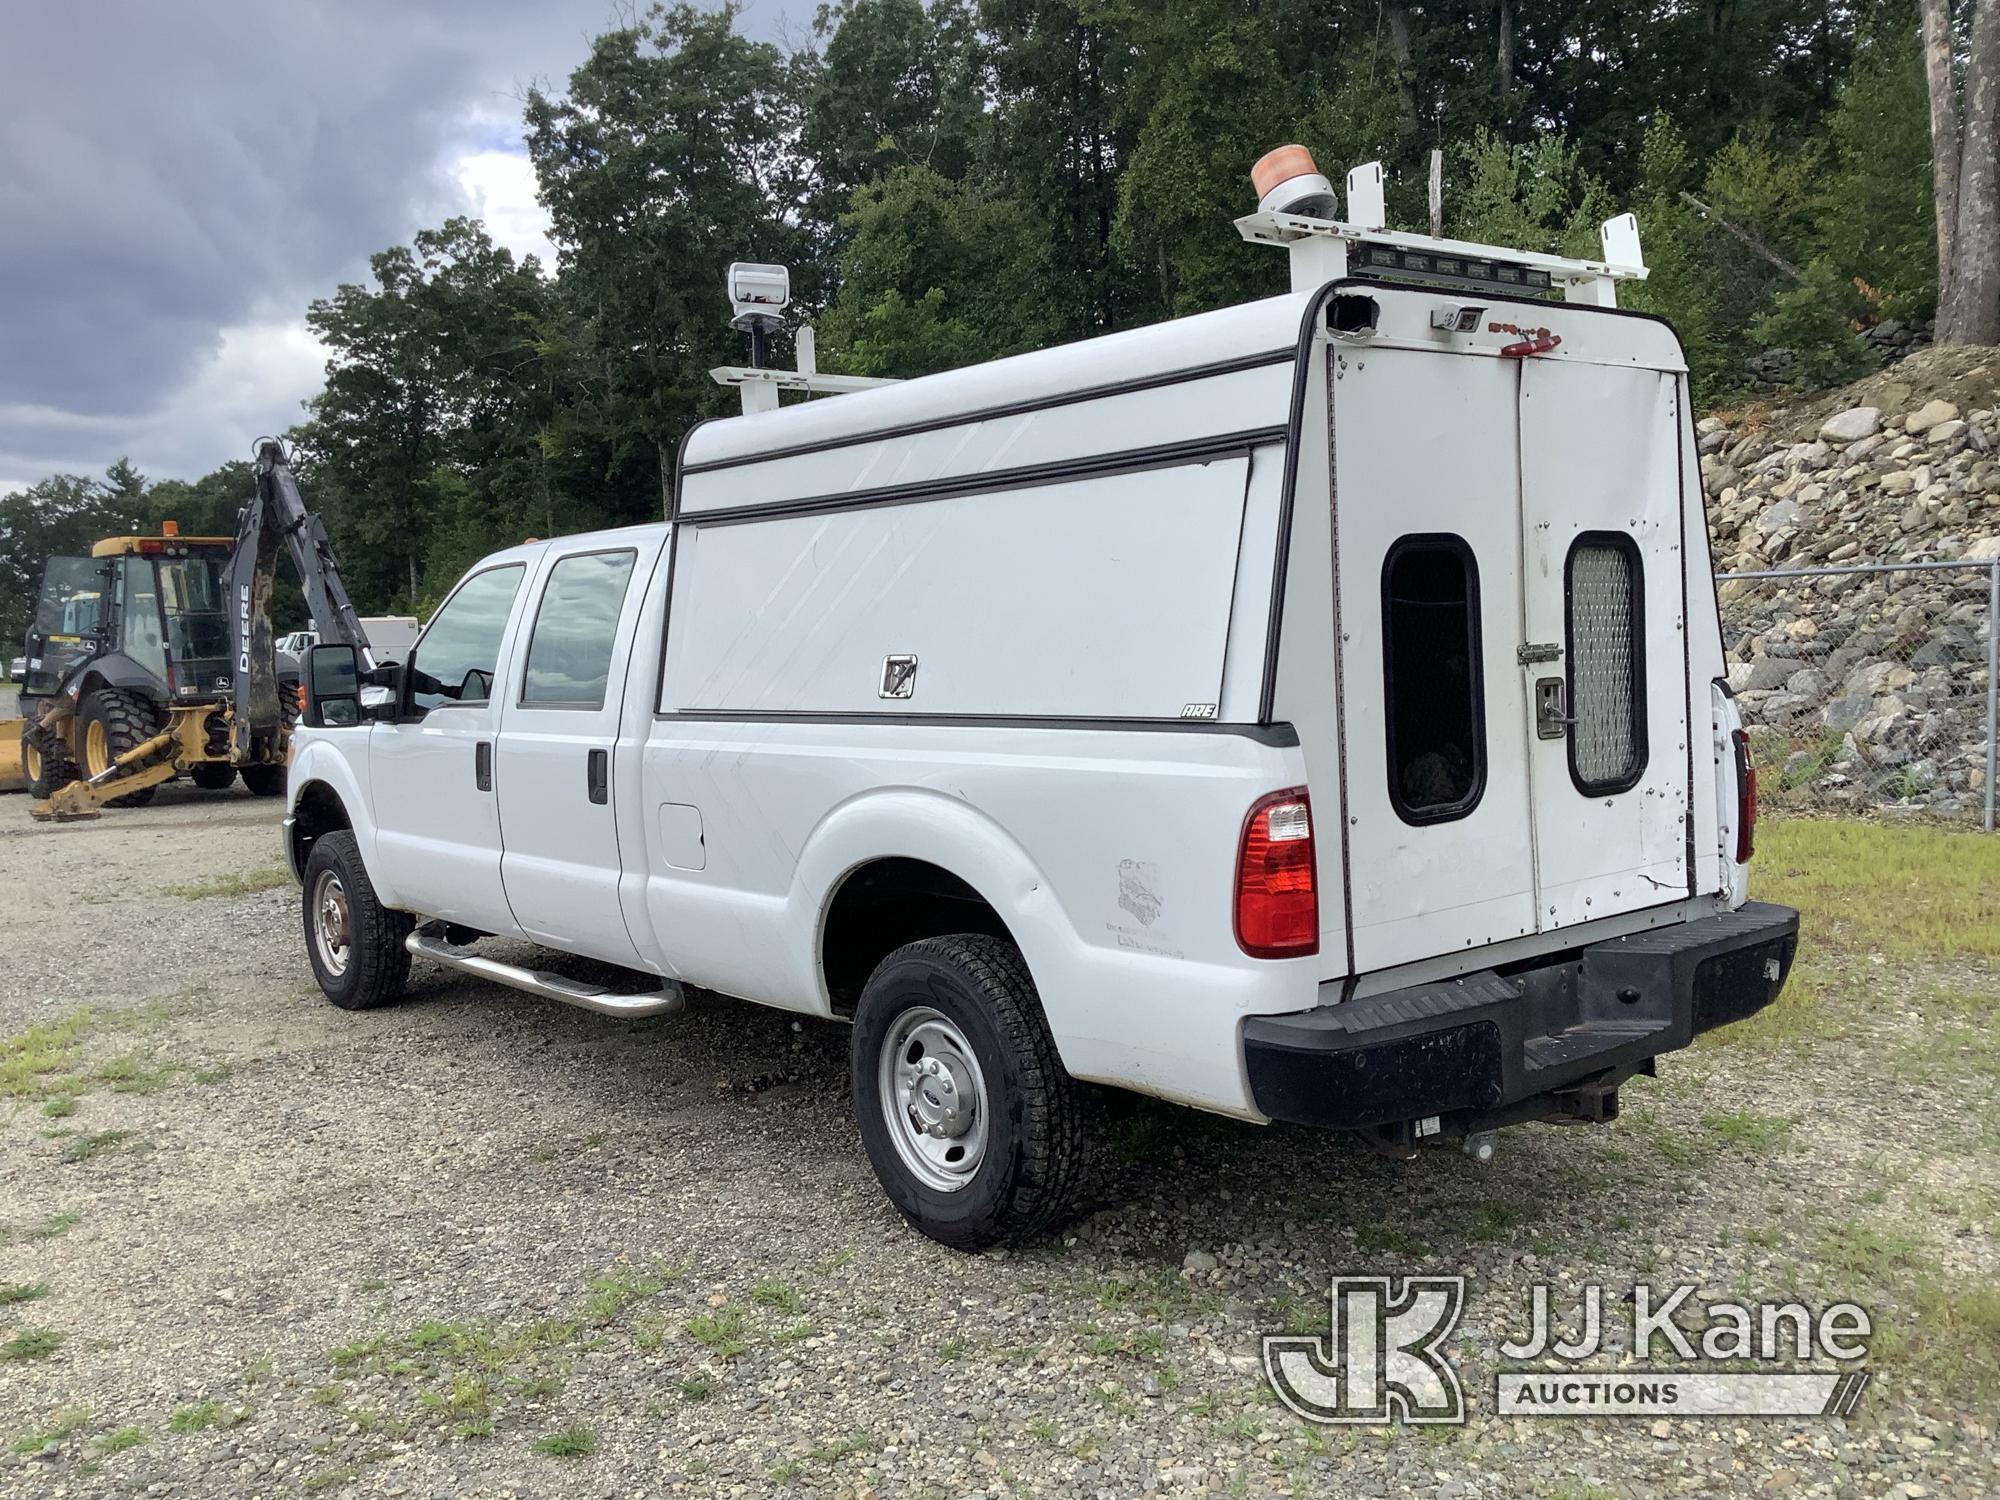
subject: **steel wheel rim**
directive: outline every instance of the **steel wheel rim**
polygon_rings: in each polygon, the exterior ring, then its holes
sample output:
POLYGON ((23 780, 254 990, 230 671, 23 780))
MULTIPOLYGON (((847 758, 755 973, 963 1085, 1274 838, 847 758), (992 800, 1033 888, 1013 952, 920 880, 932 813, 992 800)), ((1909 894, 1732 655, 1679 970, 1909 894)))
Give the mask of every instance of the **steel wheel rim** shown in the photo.
POLYGON ((27 779, 32 783, 39 781, 42 775, 42 757, 38 747, 24 742, 23 751, 23 768, 27 779))
POLYGON ((945 1193, 964 1189, 977 1173, 987 1150, 990 1107, 984 1076, 973 1048, 959 1027, 941 1012, 931 1007, 914 1007, 895 1017, 878 1057, 878 1093, 885 1122, 902 1164, 926 1186, 945 1193))
POLYGON ((85 758, 87 769, 92 776, 100 774, 109 767, 108 739, 103 722, 94 720, 87 725, 85 733, 85 758))
POLYGON ((317 878, 312 889, 311 908, 315 949, 323 967, 331 977, 339 977, 345 973, 351 956, 351 913, 346 892, 338 874, 325 870, 317 878))

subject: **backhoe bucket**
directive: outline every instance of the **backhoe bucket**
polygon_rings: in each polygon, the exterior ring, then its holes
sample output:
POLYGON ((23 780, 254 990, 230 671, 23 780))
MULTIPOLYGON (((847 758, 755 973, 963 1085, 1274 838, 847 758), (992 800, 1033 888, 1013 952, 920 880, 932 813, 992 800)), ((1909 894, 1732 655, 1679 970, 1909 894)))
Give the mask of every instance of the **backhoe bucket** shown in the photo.
POLYGON ((23 765, 22 738, 26 723, 24 718, 17 717, 0 721, 0 792, 27 790, 29 785, 23 765))

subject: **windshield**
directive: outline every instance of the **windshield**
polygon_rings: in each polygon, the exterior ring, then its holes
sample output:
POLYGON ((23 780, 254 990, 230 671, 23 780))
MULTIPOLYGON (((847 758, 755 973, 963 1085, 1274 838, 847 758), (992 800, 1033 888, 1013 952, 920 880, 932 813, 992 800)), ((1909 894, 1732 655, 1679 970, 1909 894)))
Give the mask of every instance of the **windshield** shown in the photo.
POLYGON ((180 695, 224 693, 230 689, 231 634, 221 559, 210 558, 161 559, 157 564, 158 589, 166 626, 166 642, 173 669, 174 687, 180 695))
POLYGON ((22 687, 29 693, 52 693, 72 669, 98 652, 97 633, 105 616, 106 565, 89 558, 54 558, 47 565, 27 646, 27 673, 22 687))

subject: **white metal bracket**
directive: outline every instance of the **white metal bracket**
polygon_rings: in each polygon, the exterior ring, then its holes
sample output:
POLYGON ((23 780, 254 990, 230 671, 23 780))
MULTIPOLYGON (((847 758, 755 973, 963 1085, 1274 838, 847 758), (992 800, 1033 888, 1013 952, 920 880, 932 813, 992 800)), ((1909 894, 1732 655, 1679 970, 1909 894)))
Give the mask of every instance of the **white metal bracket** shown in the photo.
POLYGON ((895 384, 895 379, 824 374, 811 371, 785 370, 751 367, 715 367, 708 372, 717 384, 738 387, 744 415, 776 410, 780 403, 780 392, 803 392, 814 395, 838 395, 895 384))

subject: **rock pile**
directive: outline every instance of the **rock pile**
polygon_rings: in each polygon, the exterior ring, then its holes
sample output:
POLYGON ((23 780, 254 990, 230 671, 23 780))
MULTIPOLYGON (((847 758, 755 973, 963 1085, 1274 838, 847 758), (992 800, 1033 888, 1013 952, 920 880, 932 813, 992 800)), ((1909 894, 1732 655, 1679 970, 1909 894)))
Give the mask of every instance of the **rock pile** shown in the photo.
MULTIPOLYGON (((1831 807, 1886 807, 1965 817, 1982 811, 1985 785, 1989 569, 1968 568, 1722 582, 1720 592, 1730 682, 1752 732, 1772 799, 1831 807)), ((1707 418, 1697 428, 1715 563, 1721 572, 2000 559, 2000 349, 1921 350, 1885 374, 1810 404, 1707 418)))

